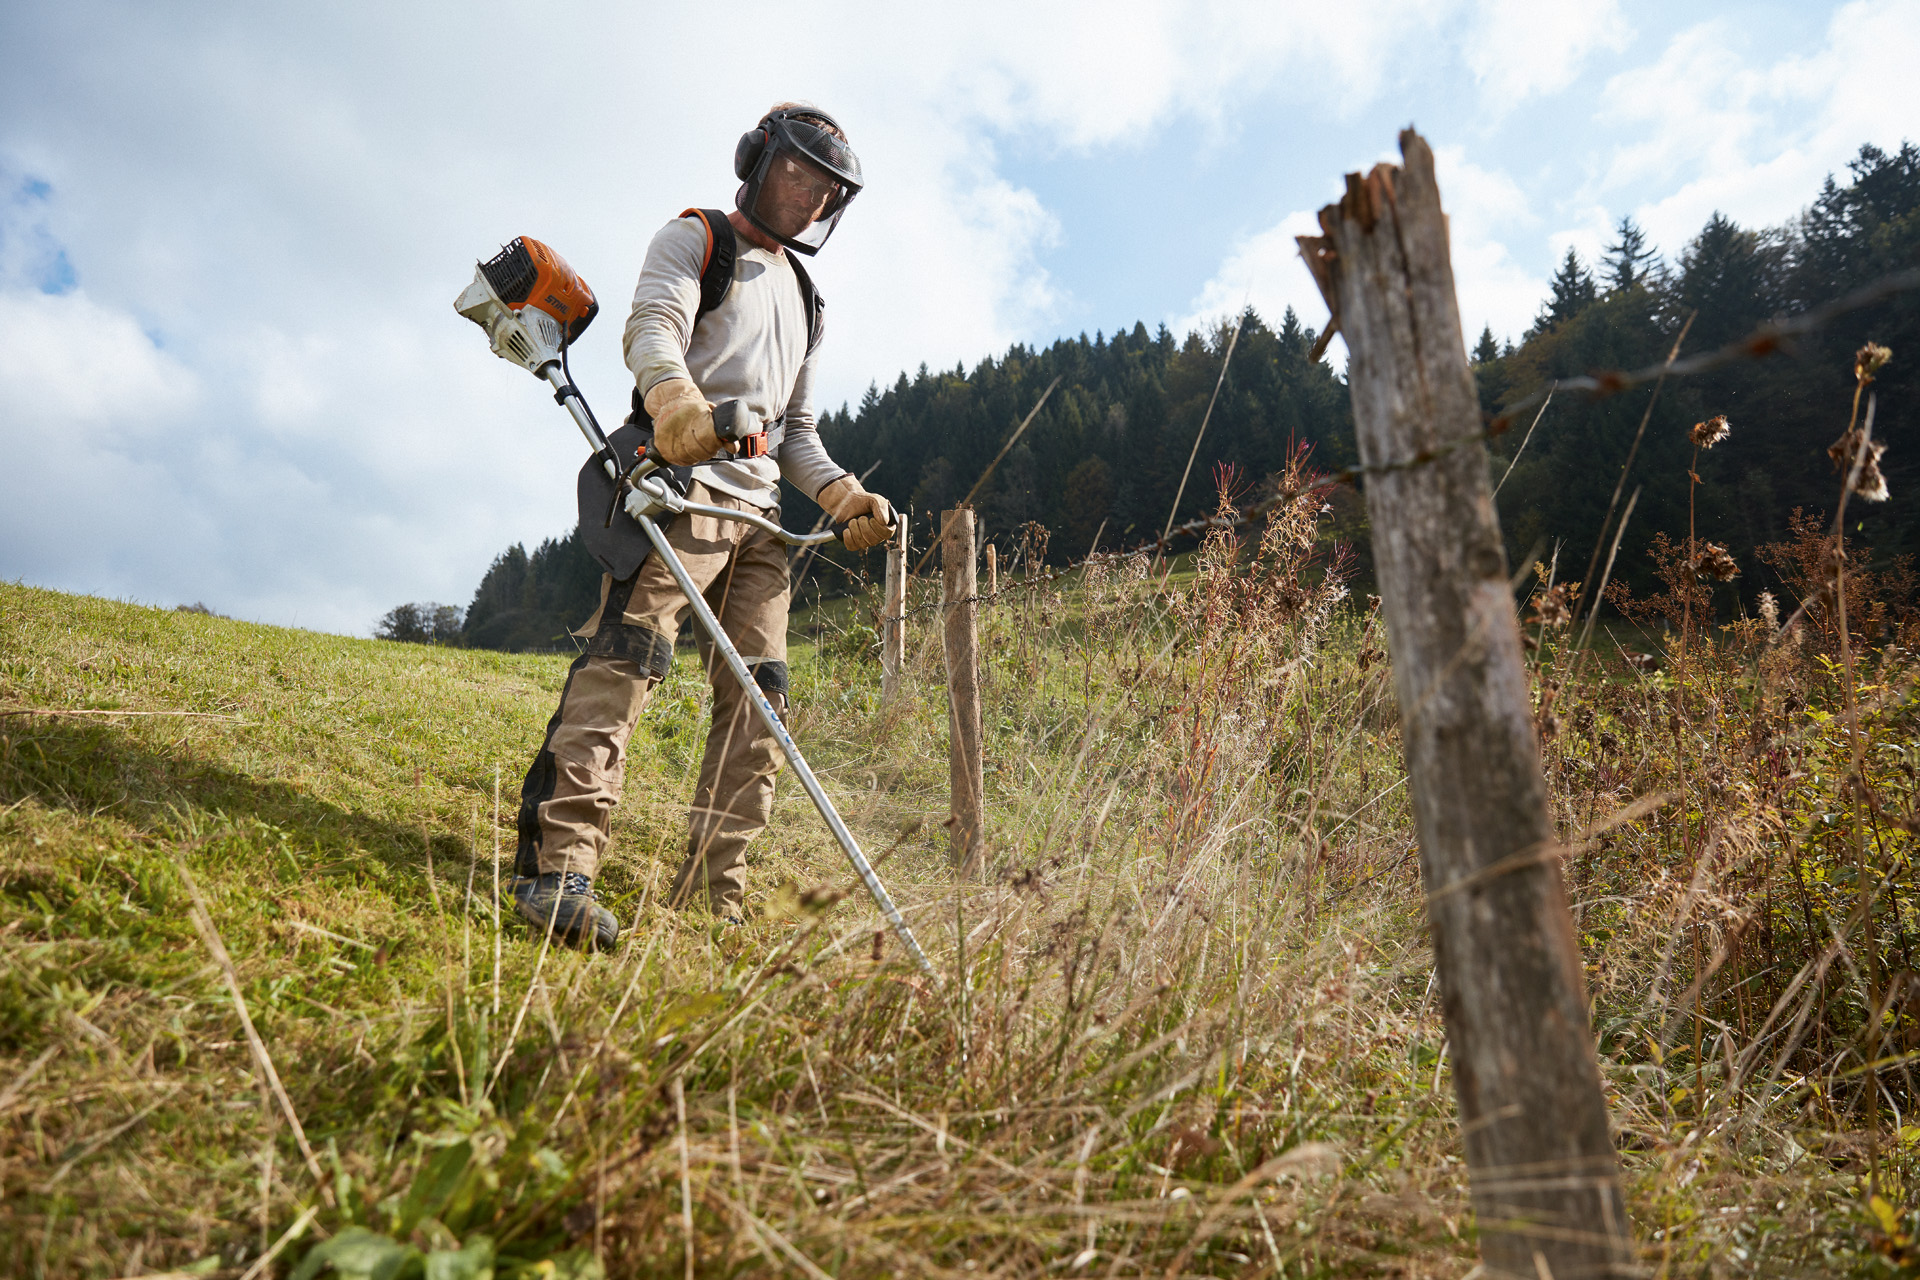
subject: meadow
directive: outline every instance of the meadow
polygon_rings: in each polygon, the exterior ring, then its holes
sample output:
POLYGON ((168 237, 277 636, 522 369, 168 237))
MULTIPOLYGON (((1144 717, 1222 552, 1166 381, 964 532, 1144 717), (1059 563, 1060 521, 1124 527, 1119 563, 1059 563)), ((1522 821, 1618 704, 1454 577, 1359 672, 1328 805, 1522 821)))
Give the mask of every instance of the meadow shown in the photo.
MULTIPOLYGON (((518 780, 563 681, 568 659, 352 640, 0 584, 0 1271, 18 1276, 579 1277, 606 1275, 1467 1276, 1476 1254, 1391 691, 1390 638, 1325 537, 1326 506, 1309 490, 1243 539, 1218 532, 1174 574, 1144 556, 1102 556, 1058 574, 1030 546, 981 610, 990 852, 983 877, 959 883, 946 867, 946 714, 934 579, 914 581, 904 695, 881 704, 873 592, 821 608, 796 631, 791 726, 936 964, 937 981, 908 965, 798 788, 786 785, 754 858, 747 923, 733 928, 663 906, 706 723, 705 675, 685 648, 639 727, 603 887, 627 928, 617 953, 583 957, 497 919, 493 890, 511 857, 518 780)), ((1518 574, 1548 776, 1634 1227, 1649 1273, 1680 1276, 1898 1275, 1917 1266, 1912 1058, 1920 1046, 1911 585, 1858 549, 1846 624, 1820 585, 1825 526, 1811 520, 1780 564, 1806 576, 1810 608, 1711 620, 1683 564, 1663 597, 1614 596, 1634 621, 1575 644, 1563 580, 1518 574)))

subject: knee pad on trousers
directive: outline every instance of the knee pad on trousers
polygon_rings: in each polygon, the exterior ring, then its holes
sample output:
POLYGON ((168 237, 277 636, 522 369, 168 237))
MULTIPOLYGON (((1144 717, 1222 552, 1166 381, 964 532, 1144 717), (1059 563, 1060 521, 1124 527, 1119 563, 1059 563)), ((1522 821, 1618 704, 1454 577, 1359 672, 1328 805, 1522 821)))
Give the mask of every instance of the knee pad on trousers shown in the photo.
POLYGON ((785 703, 789 690, 789 670, 786 662, 770 660, 754 664, 751 669, 756 684, 772 699, 776 696, 781 704, 785 703))
POLYGON ((664 679, 670 670, 674 649, 673 640, 647 628, 627 623, 602 621, 584 649, 587 656, 605 656, 632 661, 639 666, 643 674, 658 680, 664 679))
POLYGON ((541 834, 538 818, 539 807, 554 796, 558 779, 557 760, 549 745, 553 735, 560 726, 567 693, 574 677, 587 663, 589 655, 582 654, 570 665, 568 678, 548 725, 545 738, 523 780, 521 803, 516 816, 517 842, 514 869, 516 875, 530 877, 538 874, 538 859, 541 834))

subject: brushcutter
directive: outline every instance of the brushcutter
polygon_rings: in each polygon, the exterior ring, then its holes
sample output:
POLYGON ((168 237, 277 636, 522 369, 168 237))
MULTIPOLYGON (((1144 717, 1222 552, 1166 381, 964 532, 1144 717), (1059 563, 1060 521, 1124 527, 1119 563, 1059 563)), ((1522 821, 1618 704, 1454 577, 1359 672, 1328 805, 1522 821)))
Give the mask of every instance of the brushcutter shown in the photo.
MULTIPOLYGON (((568 373, 566 352, 599 311, 591 290, 559 255, 537 240, 521 236, 490 260, 478 263, 473 282, 455 299, 455 310, 485 330, 494 353, 530 371, 553 386, 555 401, 566 408, 594 453, 580 475, 581 531, 591 553, 618 578, 635 571, 646 553, 658 555, 685 596, 697 622, 736 679, 884 917, 923 973, 936 976, 917 940, 778 715, 667 540, 655 517, 691 513, 749 524, 792 546, 810 546, 833 540, 839 533, 795 534, 754 513, 690 501, 642 443, 619 439, 632 428, 623 428, 609 440, 568 373), (601 510, 605 519, 588 518, 601 510)), ((717 434, 747 457, 765 453, 765 429, 739 401, 727 401, 714 409, 717 434)))

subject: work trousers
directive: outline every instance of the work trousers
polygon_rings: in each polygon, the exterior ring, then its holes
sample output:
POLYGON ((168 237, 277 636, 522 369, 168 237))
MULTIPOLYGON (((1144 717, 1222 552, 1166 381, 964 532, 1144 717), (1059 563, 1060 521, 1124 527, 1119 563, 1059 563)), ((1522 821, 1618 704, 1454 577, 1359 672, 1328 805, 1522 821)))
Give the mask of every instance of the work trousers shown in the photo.
MULTIPOLYGON (((603 578, 600 606, 577 635, 586 639, 586 649, 573 664, 547 734, 523 784, 516 869, 520 875, 566 871, 595 874, 609 841, 611 812, 621 796, 628 740, 655 686, 670 668, 675 638, 691 607, 660 557, 653 553, 629 580, 603 578)), ((704 904, 716 914, 739 916, 744 895, 746 847, 768 823, 782 754, 725 662, 702 633, 697 638, 713 691, 713 714, 689 819, 688 850, 669 891, 674 906, 704 904)), ((789 572, 785 549, 770 534, 743 523, 683 512, 667 528, 668 541, 777 711, 785 713, 787 685, 786 642, 789 572)), ((750 511, 757 508, 694 482, 688 496, 695 502, 750 511)))

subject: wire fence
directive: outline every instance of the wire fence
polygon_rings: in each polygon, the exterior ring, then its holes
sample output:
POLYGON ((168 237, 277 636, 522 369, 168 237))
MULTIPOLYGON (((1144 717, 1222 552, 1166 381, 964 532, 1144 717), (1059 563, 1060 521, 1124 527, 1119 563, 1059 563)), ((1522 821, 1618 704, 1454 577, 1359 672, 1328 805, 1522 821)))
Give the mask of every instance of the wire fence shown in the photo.
MULTIPOLYGON (((1164 556, 1179 538, 1203 539, 1214 531, 1236 532, 1254 527, 1278 509, 1309 494, 1326 492, 1345 484, 1357 484, 1367 477, 1410 471, 1436 462, 1464 447, 1496 439, 1508 432, 1529 409, 1542 408, 1556 393, 1581 392, 1598 401, 1662 380, 1697 375, 1741 363, 1794 352, 1795 341, 1819 332, 1844 316, 1903 293, 1920 290, 1920 267, 1894 272, 1807 312, 1767 321, 1740 339, 1710 351, 1680 359, 1672 358, 1634 370, 1602 370, 1588 375, 1548 380, 1491 414, 1484 428, 1421 450, 1406 458, 1346 467, 1318 475, 1302 485, 1268 484, 1265 495, 1230 515, 1212 514, 1169 525, 1160 536, 1124 549, 1097 551, 1060 566, 1041 565, 1005 587, 954 602, 933 601, 905 609, 900 616, 883 615, 882 621, 900 621, 956 603, 987 604, 1003 596, 1041 589, 1094 565, 1120 562, 1139 555, 1164 556)), ((933 553, 931 545, 916 566, 915 577, 933 553)))

